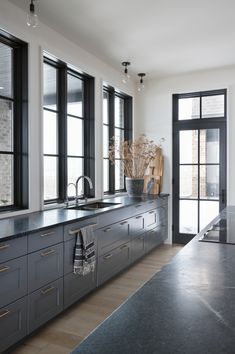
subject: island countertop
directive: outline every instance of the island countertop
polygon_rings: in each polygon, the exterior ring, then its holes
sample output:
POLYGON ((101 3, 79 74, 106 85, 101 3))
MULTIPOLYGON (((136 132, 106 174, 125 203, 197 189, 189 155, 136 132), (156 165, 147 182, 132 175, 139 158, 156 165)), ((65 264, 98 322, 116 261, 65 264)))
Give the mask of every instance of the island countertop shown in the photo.
MULTIPOLYGON (((175 353, 184 354, 230 354, 235 353, 235 245, 201 242, 197 241, 201 235, 200 233, 174 257, 171 262, 167 265, 131 297, 82 342, 80 346, 72 354, 171 354, 175 353)), ((215 222, 221 217, 229 219, 235 219, 235 207, 229 207, 216 218, 215 222)))

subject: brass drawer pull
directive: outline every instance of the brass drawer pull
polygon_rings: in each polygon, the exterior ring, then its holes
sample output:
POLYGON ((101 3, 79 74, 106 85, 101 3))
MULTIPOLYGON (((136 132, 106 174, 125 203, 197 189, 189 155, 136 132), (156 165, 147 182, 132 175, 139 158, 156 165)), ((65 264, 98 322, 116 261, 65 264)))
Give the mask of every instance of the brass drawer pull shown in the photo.
POLYGON ((0 245, 0 250, 2 250, 6 249, 10 247, 10 244, 2 244, 4 245, 0 245))
POLYGON ((10 269, 10 267, 8 266, 4 266, 0 268, 0 273, 2 273, 10 269))
POLYGON ((135 206, 137 208, 142 206, 143 205, 139 204, 135 206))
MULTIPOLYGON (((71 230, 70 229, 68 233, 70 234, 68 235, 74 235, 78 233, 78 231, 79 233, 81 229, 79 228, 80 229, 71 230)), ((91 224, 83 227, 87 227, 92 226, 93 227, 98 225, 96 222, 95 224, 91 224)))
POLYGON ((6 309, 8 310, 6 310, 2 313, 0 314, 0 318, 2 318, 8 315, 9 313, 10 315, 10 310, 6 309))
POLYGON ((110 259, 113 255, 111 254, 109 254, 103 257, 104 260, 110 259))
POLYGON ((149 234, 152 234, 156 232, 156 230, 153 230, 149 231, 149 234))
POLYGON ((153 204, 155 202, 153 201, 149 201, 149 204, 153 204))
POLYGON ((144 217, 141 215, 140 216, 136 216, 136 219, 140 219, 144 217))
POLYGON ((122 250, 128 248, 128 246, 126 245, 122 246, 121 245, 120 250, 122 250))
POLYGON ((45 237, 55 234, 55 231, 50 231, 52 232, 48 232, 40 235, 40 237, 45 237))
POLYGON ((45 257, 56 253, 56 251, 54 250, 48 250, 50 251, 43 252, 39 255, 41 255, 41 257, 45 257))
POLYGON ((120 223, 120 225, 124 225, 128 223, 128 221, 124 221, 120 223))
POLYGON ((108 232, 112 230, 112 228, 108 227, 110 228, 107 228, 102 231, 107 232, 108 232))
POLYGON ((151 214, 155 213, 154 209, 153 211, 150 211, 149 214, 151 214))
POLYGON ((50 292, 56 288, 53 286, 51 286, 45 289, 41 290, 41 294, 44 295, 50 292))

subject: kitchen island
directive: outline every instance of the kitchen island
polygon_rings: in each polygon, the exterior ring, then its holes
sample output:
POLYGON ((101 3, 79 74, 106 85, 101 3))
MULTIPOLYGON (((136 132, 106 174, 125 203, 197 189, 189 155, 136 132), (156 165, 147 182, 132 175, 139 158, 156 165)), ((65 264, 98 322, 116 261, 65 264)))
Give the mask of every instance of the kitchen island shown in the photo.
MULTIPOLYGON (((199 242, 199 239, 206 230, 206 228, 198 235, 177 254, 170 263, 166 266, 131 297, 93 332, 84 340, 78 348, 74 350, 73 354, 160 354, 203 354, 207 353, 220 354, 230 354, 235 353, 235 245, 217 243, 199 242)), ((207 228, 221 218, 226 219, 228 226, 235 217, 235 207, 227 207, 207 228)))

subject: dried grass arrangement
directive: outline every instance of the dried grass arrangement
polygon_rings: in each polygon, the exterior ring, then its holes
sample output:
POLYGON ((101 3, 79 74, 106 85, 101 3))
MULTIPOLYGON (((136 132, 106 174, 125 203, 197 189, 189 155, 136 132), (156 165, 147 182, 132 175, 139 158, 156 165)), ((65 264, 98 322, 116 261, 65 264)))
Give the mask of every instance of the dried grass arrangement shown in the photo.
MULTIPOLYGON (((132 141, 128 141, 112 138, 113 143, 111 145, 109 149, 109 158, 114 165, 116 160, 117 159, 121 159, 123 167, 125 176, 131 178, 144 178, 145 172, 151 161, 156 157, 158 153, 161 148, 161 144, 155 144, 153 140, 148 140, 144 134, 143 134, 139 136, 139 137, 132 141)), ((164 140, 162 138, 160 142, 164 140)))

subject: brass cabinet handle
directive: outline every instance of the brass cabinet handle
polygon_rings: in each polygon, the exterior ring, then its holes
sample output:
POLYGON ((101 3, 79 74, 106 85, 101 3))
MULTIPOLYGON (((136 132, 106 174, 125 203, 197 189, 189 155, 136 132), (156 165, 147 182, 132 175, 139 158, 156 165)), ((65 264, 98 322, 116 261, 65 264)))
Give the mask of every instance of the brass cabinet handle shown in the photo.
POLYGON ((56 288, 53 286, 51 286, 45 289, 42 289, 41 292, 42 295, 44 295, 50 292, 56 288))
POLYGON ((0 314, 0 318, 2 318, 9 314, 10 314, 10 310, 6 309, 8 310, 6 310, 2 313, 0 314))
POLYGON ((120 251, 121 250, 128 248, 128 246, 126 245, 124 245, 120 247, 120 251))
POLYGON ((141 215, 137 216, 134 218, 139 219, 144 217, 141 215))
POLYGON ((48 250, 50 251, 43 252, 39 255, 41 255, 41 257, 45 257, 56 253, 56 251, 54 250, 48 250))
POLYGON ((128 223, 128 221, 124 221, 120 223, 120 225, 124 225, 128 223))
POLYGON ((10 267, 8 266, 4 266, 0 268, 0 273, 4 272, 10 269, 10 267))
POLYGON ((113 229, 109 227, 103 230, 104 232, 108 232, 112 230, 113 229))
POLYGON ((155 213, 154 209, 153 211, 149 211, 149 214, 151 214, 155 213))
POLYGON ((149 204, 153 204, 155 202, 153 201, 149 201, 149 204))
POLYGON ((40 237, 45 237, 55 234, 55 231, 50 231, 52 232, 48 232, 40 235, 40 237))
MULTIPOLYGON (((70 234, 68 235, 73 235, 78 233, 78 231, 79 233, 81 229, 79 228, 80 229, 71 230, 70 229, 68 233, 70 234)), ((97 223, 93 224, 87 225, 87 227, 92 226, 93 227, 99 225, 97 223)), ((86 227, 85 225, 84 227, 86 227)))
POLYGON ((143 205, 139 204, 135 206, 137 208, 142 206, 143 205))
POLYGON ((4 245, 0 245, 0 250, 2 250, 6 249, 10 247, 10 244, 2 244, 4 245))
POLYGON ((106 260, 109 259, 114 255, 111 254, 109 254, 105 256, 102 258, 106 260))

